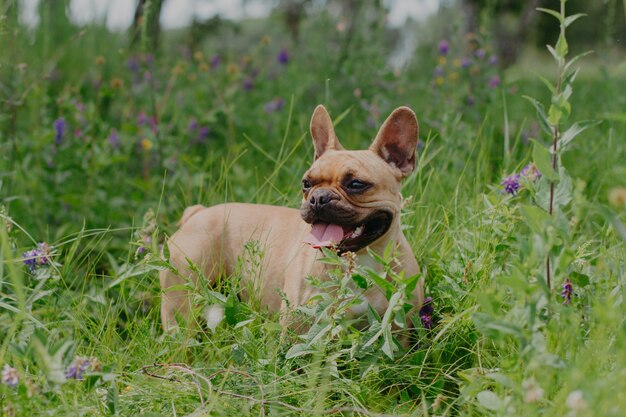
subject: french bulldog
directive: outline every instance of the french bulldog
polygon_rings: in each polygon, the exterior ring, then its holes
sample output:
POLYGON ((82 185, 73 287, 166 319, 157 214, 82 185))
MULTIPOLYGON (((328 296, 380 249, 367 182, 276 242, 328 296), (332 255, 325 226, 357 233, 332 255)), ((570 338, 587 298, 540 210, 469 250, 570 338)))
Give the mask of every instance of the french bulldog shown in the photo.
MULTIPOLYGON (((235 272, 247 242, 257 241, 262 248, 263 256, 258 272, 242 279, 241 288, 253 288, 257 294, 239 294, 244 299, 254 296, 271 311, 284 313, 291 308, 303 305, 319 290, 308 283, 306 276, 323 277, 330 266, 317 260, 323 255, 319 248, 331 247, 340 253, 351 252, 356 253, 356 261, 380 269, 367 252, 366 248, 381 254, 391 243, 396 261, 392 267, 397 272, 404 271, 406 277, 420 273, 418 264, 401 229, 400 214, 402 201, 400 181, 414 170, 416 161, 415 155, 418 136, 418 124, 414 112, 406 107, 398 107, 384 122, 368 150, 344 150, 335 133, 331 118, 323 105, 318 105, 313 114, 310 126, 315 151, 313 163, 302 178, 302 203, 300 209, 266 205, 229 203, 208 207, 197 205, 189 207, 183 212, 179 230, 167 240, 170 264, 175 268, 160 271, 160 282, 162 289, 161 320, 165 331, 178 328, 177 318, 191 319, 192 299, 183 286, 188 279, 198 282, 198 276, 189 265, 191 260, 204 274, 210 286, 219 276, 228 277, 235 272)), ((371 287, 363 293, 363 308, 354 307, 355 316, 368 310, 365 301, 382 315, 388 305, 385 295, 379 288, 371 287)), ((423 283, 421 279, 413 292, 413 312, 421 307, 423 300, 423 283)), ((281 320, 288 315, 282 313, 281 320)))

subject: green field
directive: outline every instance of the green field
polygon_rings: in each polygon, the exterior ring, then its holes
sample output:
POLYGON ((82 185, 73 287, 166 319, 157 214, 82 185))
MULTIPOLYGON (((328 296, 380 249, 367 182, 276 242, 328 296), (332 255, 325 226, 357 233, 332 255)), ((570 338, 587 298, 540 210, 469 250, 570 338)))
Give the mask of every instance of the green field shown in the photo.
MULTIPOLYGON (((96 25, 29 28, 5 18, 0 24, 0 291, 0 416, 69 415, 170 416, 371 416, 388 415, 411 416, 623 416, 626 405, 626 65, 620 52, 601 49, 573 64, 565 75, 581 65, 579 76, 558 81, 558 64, 548 51, 529 49, 515 67, 500 68, 486 32, 469 40, 457 31, 422 36, 415 52, 401 69, 389 65, 389 39, 382 17, 349 37, 325 12, 306 19, 297 46, 283 34, 275 18, 247 23, 241 33, 226 28, 190 48, 183 32, 165 32, 160 52, 148 51, 148 42, 129 49, 127 36, 96 25), (358 331, 331 314, 319 316, 319 324, 335 330, 305 335, 281 332, 279 317, 236 298, 237 279, 255 271, 244 268, 214 288, 194 288, 199 311, 212 304, 225 306, 226 318, 214 328, 163 335, 160 327, 158 270, 167 267, 159 249, 188 205, 235 201, 300 207, 300 178, 313 159, 313 149, 308 128, 313 109, 320 103, 330 110, 340 141, 349 149, 365 149, 391 110, 405 104, 416 112, 420 126, 417 169, 404 183, 403 226, 424 274, 426 297, 432 297, 432 327, 418 320, 411 349, 403 350, 385 335, 372 341, 381 319, 370 317, 370 326, 358 331), (501 182, 532 163, 542 175, 518 175, 507 193, 501 182), (556 125, 560 142, 555 170, 550 151, 556 125), (533 105, 533 99, 545 106, 545 119, 533 105), (293 355, 293 345, 303 345, 303 354, 293 355), (546 275, 546 258, 550 259, 550 286, 546 275), (551 182, 553 211, 549 215, 551 182)), ((352 293, 338 272, 316 284, 352 293)), ((335 311, 341 299, 318 304, 324 312, 335 311)), ((264 254, 251 242, 248 254, 258 258, 264 254)), ((401 279, 389 291, 401 291, 401 279)), ((573 25, 596 24, 582 19, 573 25)))

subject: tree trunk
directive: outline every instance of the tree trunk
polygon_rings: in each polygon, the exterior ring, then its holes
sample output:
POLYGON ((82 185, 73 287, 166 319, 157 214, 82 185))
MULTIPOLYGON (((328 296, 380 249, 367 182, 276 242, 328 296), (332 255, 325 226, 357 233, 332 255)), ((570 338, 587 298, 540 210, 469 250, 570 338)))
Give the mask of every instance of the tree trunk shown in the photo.
POLYGON ((149 50, 155 52, 158 50, 160 37, 160 16, 164 0, 139 0, 136 7, 133 22, 131 29, 131 48, 136 49, 140 44, 143 50, 149 50))

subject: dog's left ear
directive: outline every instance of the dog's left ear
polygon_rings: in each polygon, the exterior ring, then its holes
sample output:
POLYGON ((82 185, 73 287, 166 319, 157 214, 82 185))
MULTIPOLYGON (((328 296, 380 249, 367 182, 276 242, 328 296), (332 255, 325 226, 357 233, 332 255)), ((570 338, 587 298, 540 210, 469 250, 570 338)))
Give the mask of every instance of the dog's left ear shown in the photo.
POLYGON ((369 150, 377 154, 389 164, 400 171, 402 177, 406 177, 415 169, 416 159, 415 155, 418 138, 418 123, 415 113, 409 108, 404 106, 395 109, 382 125, 376 137, 369 150))
POLYGON ((314 159, 317 160, 325 151, 330 149, 337 150, 344 150, 335 133, 332 120, 326 109, 323 105, 318 105, 314 111, 310 125, 310 129, 313 140, 315 151, 314 159))

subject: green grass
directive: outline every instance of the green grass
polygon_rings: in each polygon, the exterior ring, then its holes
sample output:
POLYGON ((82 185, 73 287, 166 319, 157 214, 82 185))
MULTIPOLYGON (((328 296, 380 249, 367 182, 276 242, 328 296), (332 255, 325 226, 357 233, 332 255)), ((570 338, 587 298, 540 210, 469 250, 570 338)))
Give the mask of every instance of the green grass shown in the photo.
MULTIPOLYGON (((527 68, 551 77, 544 63, 525 64, 502 75, 504 84, 491 90, 485 82, 499 70, 477 59, 472 74, 453 63, 470 52, 459 38, 452 38, 443 84, 435 88, 433 72, 438 60, 436 46, 421 46, 413 63, 396 74, 385 65, 385 38, 377 35, 378 26, 359 29, 341 66, 343 36, 323 14, 303 25, 306 46, 289 48, 291 61, 283 67, 274 56, 288 42, 272 31, 277 22, 256 23, 254 44, 209 40, 200 47, 204 57, 185 58, 172 39, 153 63, 141 61, 137 74, 128 68, 124 38, 91 26, 60 45, 41 44, 41 33, 3 31, 2 72, 3 111, 0 117, 0 204, 3 208, 0 231, 0 368, 6 364, 16 368, 20 381, 16 388, 0 383, 0 415, 217 415, 412 415, 472 415, 620 416, 625 407, 626 331, 626 250, 615 225, 625 223, 626 209, 607 204, 610 190, 626 186, 626 100, 623 71, 598 59, 574 84, 571 115, 565 125, 588 118, 603 121, 579 136, 562 160, 574 182, 567 201, 553 221, 533 212, 547 179, 513 197, 502 194, 499 181, 534 159, 528 137, 551 142, 539 129, 536 115, 524 94, 548 103, 545 87, 527 68), (281 334, 278 317, 232 300, 238 313, 212 331, 187 331, 163 336, 159 323, 158 246, 173 231, 185 205, 237 201, 299 206, 301 177, 313 155, 307 126, 314 106, 321 102, 331 111, 339 138, 347 148, 365 148, 388 113, 400 104, 413 107, 421 124, 418 169, 404 184, 406 233, 424 273, 426 295, 434 298, 435 328, 416 330, 414 347, 390 360, 382 351, 382 339, 368 350, 362 347, 366 333, 345 327, 336 338, 323 338, 311 354, 287 359, 290 347, 302 341, 294 334, 281 334), (53 247, 52 264, 29 270, 21 254, 46 241, 53 247), (101 365, 82 380, 65 380, 64 373, 76 356, 97 358, 101 365), (545 288, 545 253, 551 247, 555 267, 551 292, 545 288), (561 286, 570 276, 576 293, 571 304, 562 305, 561 286), (68 129, 56 145, 53 121, 64 116, 68 129), (156 108, 158 130, 137 122, 140 112, 153 116, 156 108), (277 96, 285 100, 282 109, 267 114, 263 106, 277 96), (203 141, 189 125, 192 119, 211 130, 203 141), (220 66, 206 70, 214 53, 222 55, 220 66), (263 28, 273 35, 268 46, 260 41, 263 28), (254 80, 250 92, 242 87, 247 77, 254 80), (119 147, 108 140, 116 128, 119 147), (468 93, 476 102, 467 106, 468 93)), ((201 303, 212 304, 217 296, 201 288, 201 303)))

